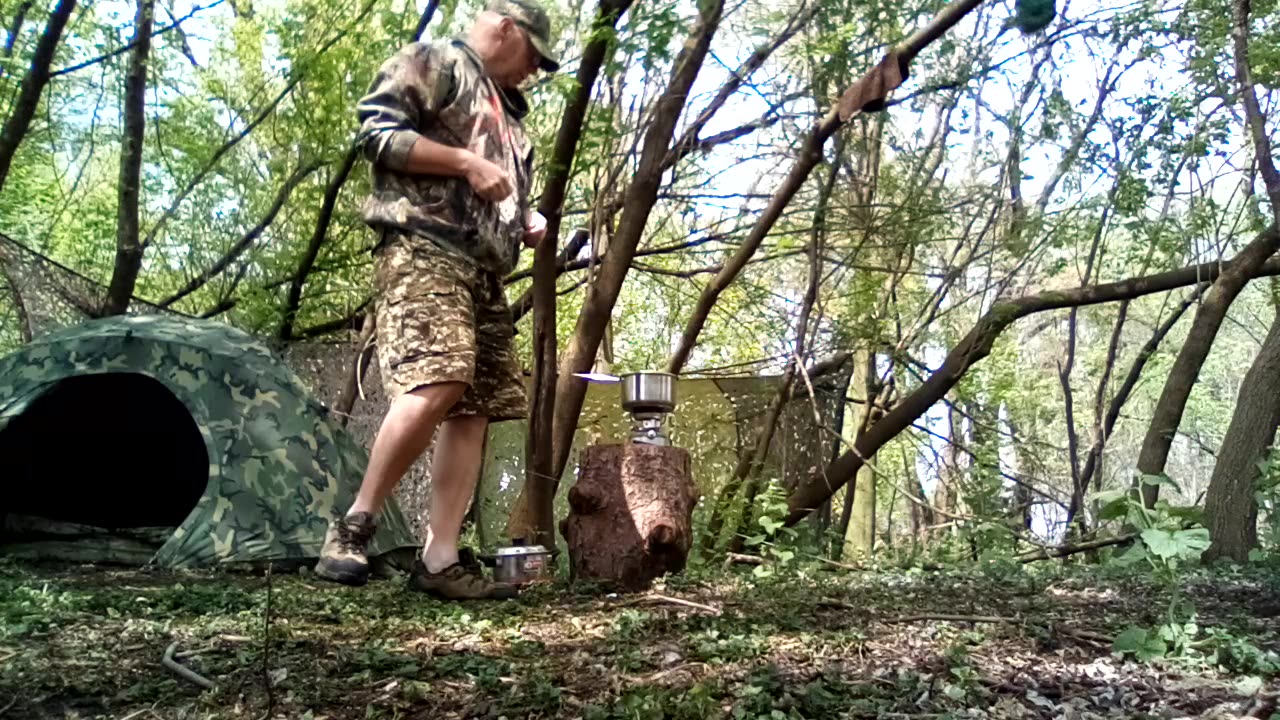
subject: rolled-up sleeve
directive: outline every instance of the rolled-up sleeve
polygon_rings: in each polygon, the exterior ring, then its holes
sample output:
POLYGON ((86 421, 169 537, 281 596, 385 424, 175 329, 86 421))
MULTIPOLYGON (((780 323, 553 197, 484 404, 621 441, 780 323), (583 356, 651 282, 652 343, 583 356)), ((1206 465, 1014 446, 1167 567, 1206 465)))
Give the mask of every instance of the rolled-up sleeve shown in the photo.
POLYGON ((433 122, 448 78, 441 77, 447 72, 426 46, 414 44, 403 49, 380 66, 367 92, 356 105, 361 128, 355 141, 369 161, 396 172, 403 172, 407 167, 409 155, 425 123, 433 122))

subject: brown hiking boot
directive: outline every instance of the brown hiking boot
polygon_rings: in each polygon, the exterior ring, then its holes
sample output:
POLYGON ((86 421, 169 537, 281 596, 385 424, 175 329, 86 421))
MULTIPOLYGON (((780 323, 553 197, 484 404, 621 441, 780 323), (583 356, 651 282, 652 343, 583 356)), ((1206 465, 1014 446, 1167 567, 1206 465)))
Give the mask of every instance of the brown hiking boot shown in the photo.
POLYGON ((376 529, 373 513, 354 513, 342 519, 332 521, 326 535, 315 571, 318 576, 343 584, 357 586, 366 584, 369 576, 367 549, 376 529))
POLYGON ((439 573, 429 573, 422 561, 418 557, 408 580, 409 588, 415 591, 427 593, 446 600, 495 599, 514 599, 519 593, 514 585, 491 581, 484 577, 479 567, 465 566, 460 563, 453 564, 439 573))

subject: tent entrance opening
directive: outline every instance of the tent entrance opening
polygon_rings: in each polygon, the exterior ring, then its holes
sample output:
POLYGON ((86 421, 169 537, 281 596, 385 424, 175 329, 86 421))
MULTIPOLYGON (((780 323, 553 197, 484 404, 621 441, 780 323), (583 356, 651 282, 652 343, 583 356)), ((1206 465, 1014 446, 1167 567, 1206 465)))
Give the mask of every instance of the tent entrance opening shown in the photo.
POLYGON ((0 515, 24 516, 109 529, 180 526, 203 493, 209 479, 209 460, 204 440, 188 409, 159 381, 137 373, 112 373, 72 377, 59 382, 32 403, 0 433, 0 467, 5 481, 0 487, 0 515))

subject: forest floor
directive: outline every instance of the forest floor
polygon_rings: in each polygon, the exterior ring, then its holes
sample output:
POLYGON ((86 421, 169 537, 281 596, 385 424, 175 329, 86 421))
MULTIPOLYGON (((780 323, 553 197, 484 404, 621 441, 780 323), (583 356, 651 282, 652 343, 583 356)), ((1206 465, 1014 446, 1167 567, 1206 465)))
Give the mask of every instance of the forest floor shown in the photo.
POLYGON ((334 587, 304 573, 271 577, 269 634, 264 634, 269 589, 264 575, 154 572, 39 566, 0 560, 0 718, 247 718, 798 718, 1263 718, 1279 720, 1280 572, 1275 567, 1196 573, 1181 586, 1196 608, 1196 647, 1147 664, 1114 653, 1110 641, 1131 625, 1159 625, 1169 593, 1146 576, 1039 564, 1039 571, 1004 565, 977 570, 857 572, 798 567, 761 580, 748 570, 672 577, 647 594, 615 596, 563 581, 532 588, 517 601, 446 604, 409 592, 396 580, 375 581, 363 588, 334 587), (175 643, 177 662, 217 684, 205 690, 162 665, 162 657, 175 643))

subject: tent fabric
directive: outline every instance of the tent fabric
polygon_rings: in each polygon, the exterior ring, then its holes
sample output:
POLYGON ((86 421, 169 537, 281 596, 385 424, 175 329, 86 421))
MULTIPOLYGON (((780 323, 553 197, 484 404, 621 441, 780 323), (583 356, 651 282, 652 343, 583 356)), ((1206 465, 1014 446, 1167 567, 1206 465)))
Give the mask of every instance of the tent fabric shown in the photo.
MULTIPOLYGON (((272 352, 254 337, 216 321, 154 315, 135 315, 91 320, 41 337, 0 360, 0 433, 36 400, 66 379, 110 373, 136 373, 157 380, 183 404, 200 432, 207 453, 208 481, 192 510, 158 550, 151 562, 161 567, 186 568, 225 564, 299 560, 318 557, 329 520, 351 505, 367 462, 367 453, 272 352)), ((375 557, 417 544, 396 502, 388 499, 369 553, 375 557)), ((59 450, 75 452, 67 444, 75 439, 62 437, 59 450)), ((145 453, 146 437, 136 441, 145 453)))

